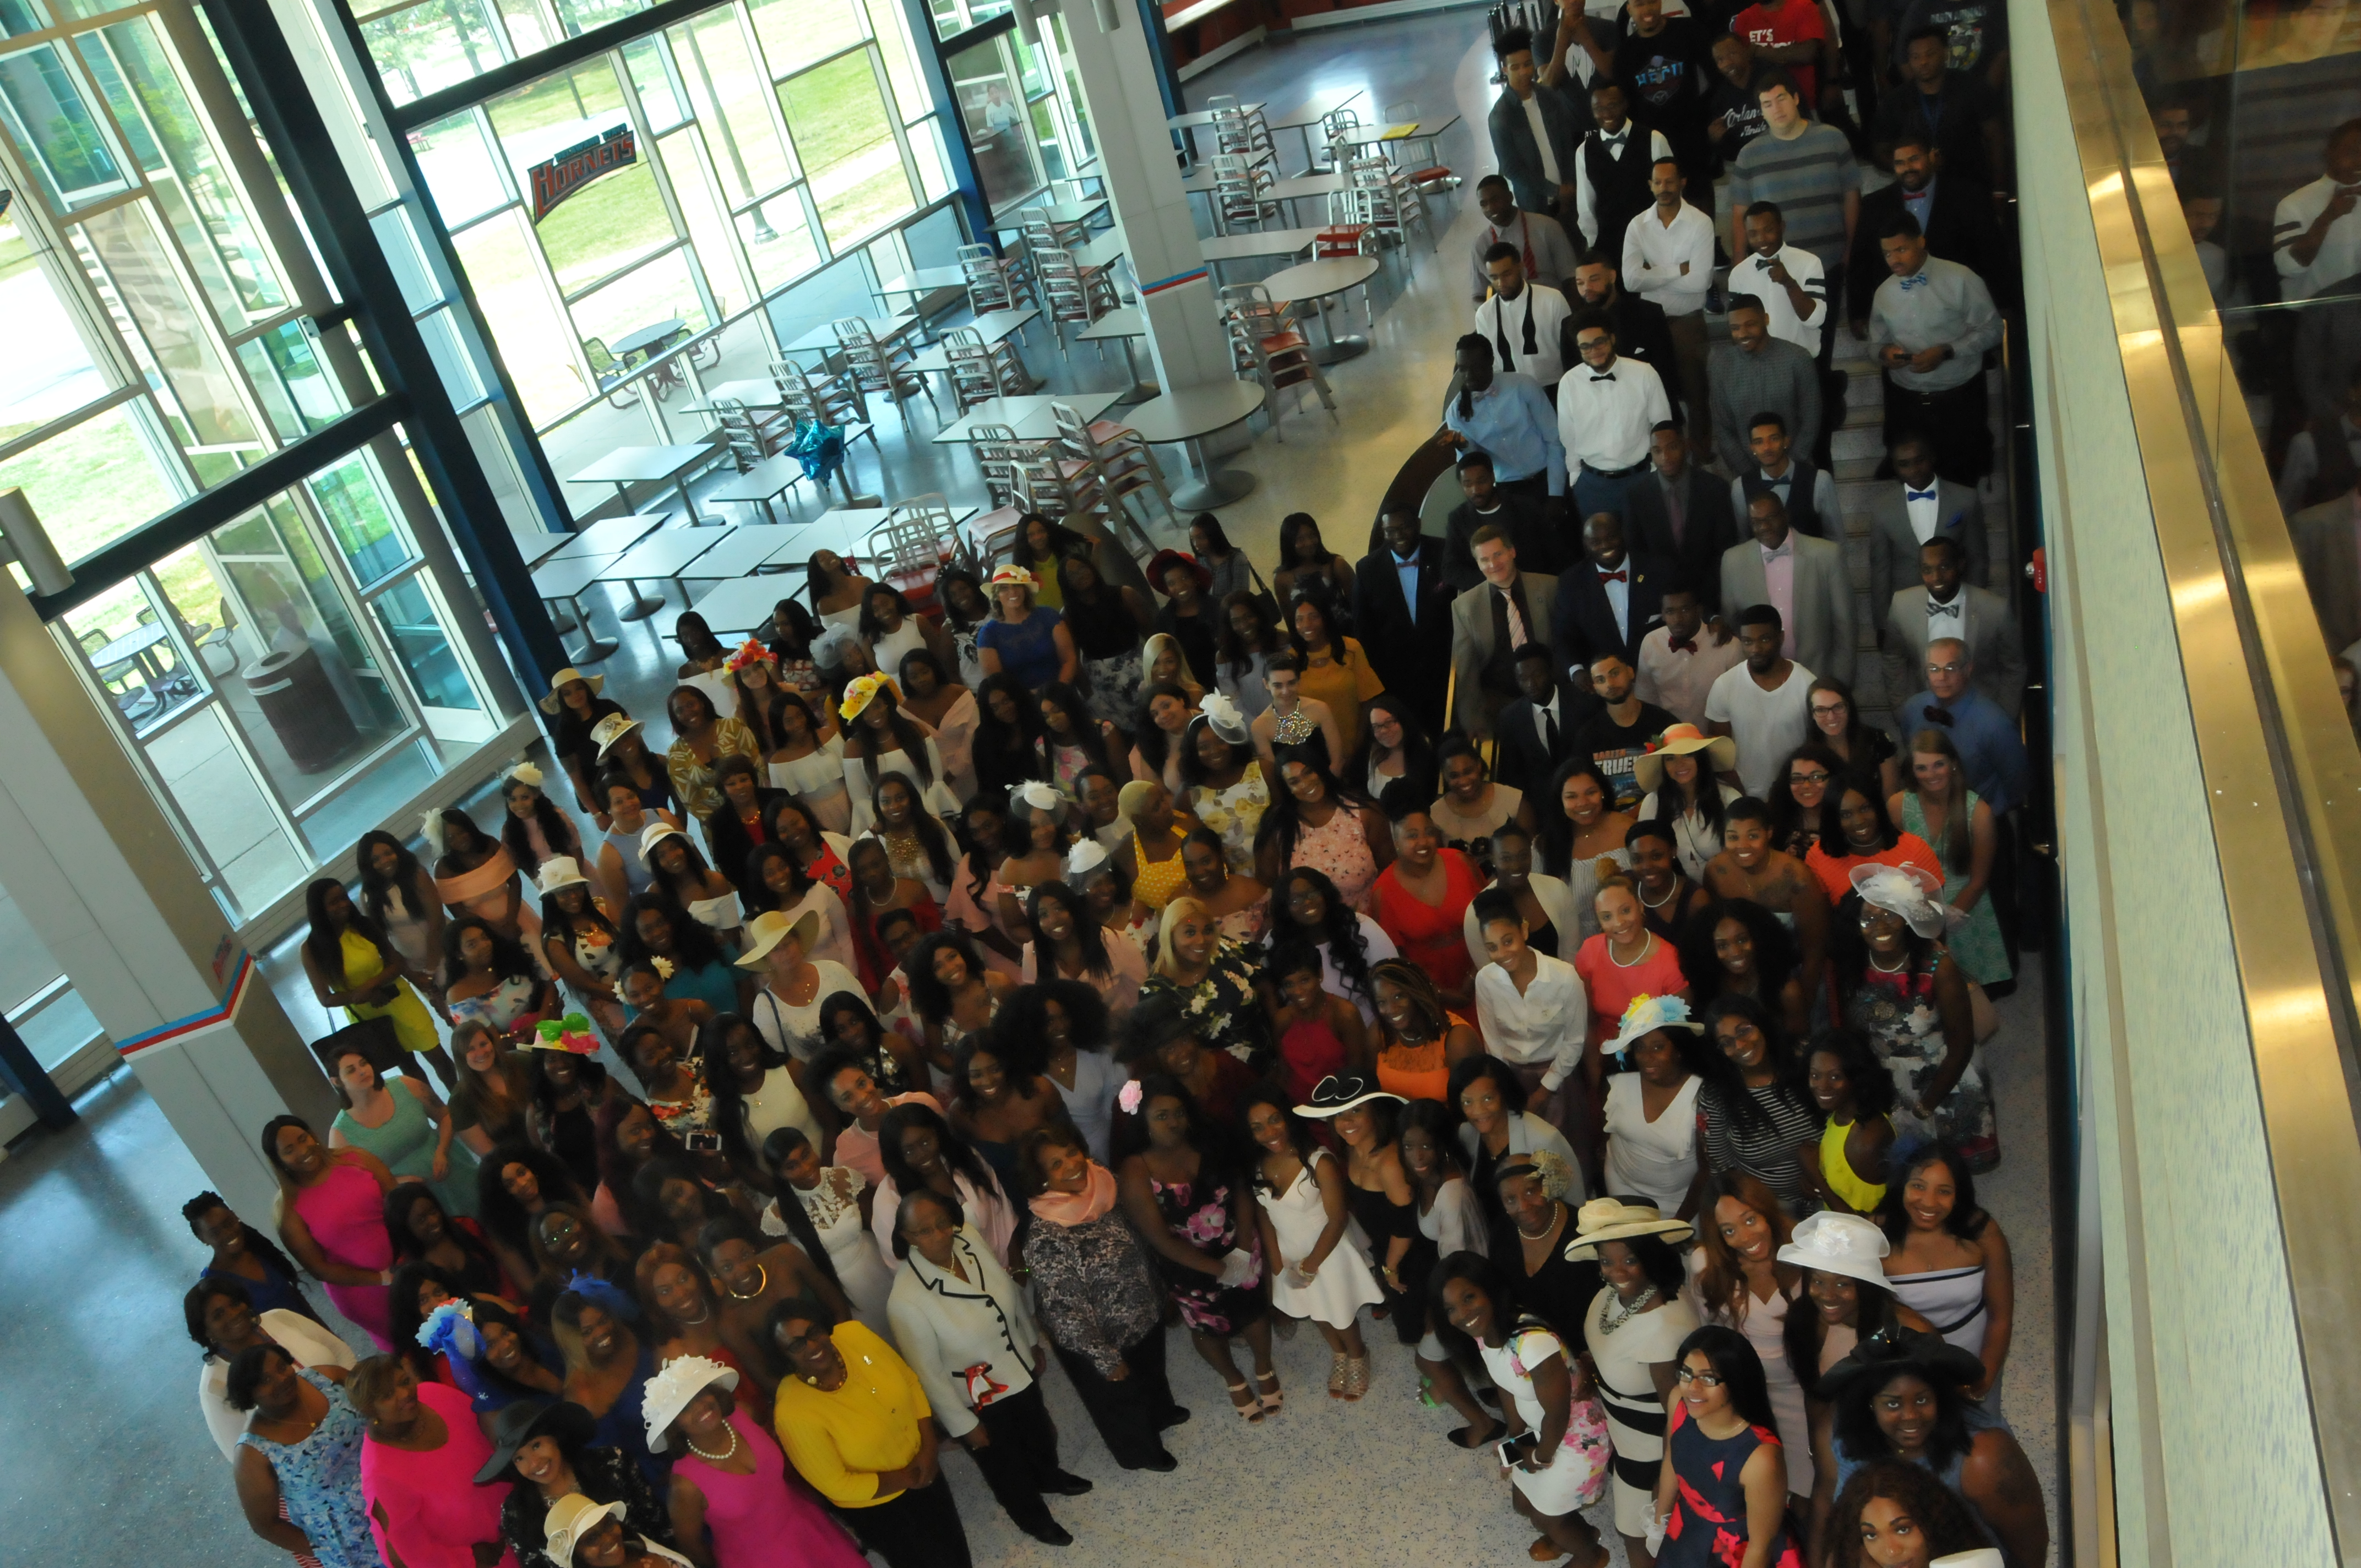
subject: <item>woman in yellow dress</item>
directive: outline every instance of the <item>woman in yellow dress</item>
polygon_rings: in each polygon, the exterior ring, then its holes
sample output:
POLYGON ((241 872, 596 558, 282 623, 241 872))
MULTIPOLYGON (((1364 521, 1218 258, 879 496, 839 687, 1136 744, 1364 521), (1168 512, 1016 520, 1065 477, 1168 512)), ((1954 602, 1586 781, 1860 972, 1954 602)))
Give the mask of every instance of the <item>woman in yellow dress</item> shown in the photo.
POLYGON ((455 1064, 440 1043, 432 1014, 413 984, 414 978, 399 950, 369 917, 356 907, 343 884, 334 877, 314 881, 305 891, 310 928, 302 948, 304 971, 322 1007, 342 1008, 355 1024, 380 1017, 391 1018, 401 1048, 425 1058, 447 1089, 456 1087, 455 1064))

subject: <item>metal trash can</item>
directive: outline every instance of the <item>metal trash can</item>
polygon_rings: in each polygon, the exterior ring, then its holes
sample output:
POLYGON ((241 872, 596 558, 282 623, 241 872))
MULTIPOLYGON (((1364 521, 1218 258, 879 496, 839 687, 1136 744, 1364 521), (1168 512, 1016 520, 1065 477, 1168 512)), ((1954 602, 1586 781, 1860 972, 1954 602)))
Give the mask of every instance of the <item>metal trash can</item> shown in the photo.
POLYGON ((360 737, 329 680, 316 651, 309 646, 296 650, 273 652, 245 666, 239 675, 298 772, 309 774, 325 770, 357 744, 360 737))

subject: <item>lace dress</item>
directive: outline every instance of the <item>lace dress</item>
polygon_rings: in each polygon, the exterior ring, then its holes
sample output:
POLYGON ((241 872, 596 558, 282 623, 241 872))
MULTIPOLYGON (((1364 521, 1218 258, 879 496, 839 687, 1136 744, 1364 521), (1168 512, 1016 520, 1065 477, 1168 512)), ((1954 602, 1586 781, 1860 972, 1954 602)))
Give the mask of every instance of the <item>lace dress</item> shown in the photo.
POLYGON ((1235 1223, 1235 1191, 1230 1182, 1206 1179, 1202 1168, 1198 1180, 1168 1184, 1150 1179, 1151 1190, 1170 1233, 1186 1245, 1217 1261, 1238 1246, 1257 1257, 1257 1267, 1241 1285, 1224 1289, 1216 1278, 1156 1256, 1156 1266, 1164 1278, 1187 1326, 1191 1332, 1226 1339, 1263 1317, 1266 1310, 1260 1288, 1259 1241, 1253 1234, 1240 1238, 1235 1223))
POLYGON ((1290 869, 1307 868, 1323 872, 1335 884, 1339 895, 1357 913, 1367 914, 1372 905, 1371 889, 1379 872, 1358 813, 1340 801, 1326 825, 1316 828, 1301 821, 1290 869))
POLYGON ((1253 844, 1261 818, 1272 797, 1263 776, 1258 760, 1249 760, 1238 783, 1219 791, 1208 785, 1191 786, 1188 803, 1206 828, 1221 838, 1231 870, 1250 875, 1253 869, 1253 844))
MULTIPOLYGON (((795 1191, 826 1249, 840 1283, 861 1321, 892 1343, 886 1307, 895 1276, 880 1255, 873 1234, 862 1220, 858 1199, 869 1183, 862 1173, 848 1167, 837 1166, 825 1168, 818 1184, 809 1191, 795 1191)), ((785 1236, 788 1230, 774 1211, 764 1212, 762 1227, 766 1234, 785 1236)))
POLYGON ((268 1461, 278 1480, 285 1519, 310 1540, 313 1558, 324 1568, 379 1568, 379 1559, 370 1530, 361 1486, 360 1462, 366 1422, 333 1381, 308 1368, 296 1368, 296 1374, 324 1396, 328 1411, 312 1433, 299 1443, 281 1444, 249 1432, 240 1432, 237 1444, 255 1449, 268 1461))

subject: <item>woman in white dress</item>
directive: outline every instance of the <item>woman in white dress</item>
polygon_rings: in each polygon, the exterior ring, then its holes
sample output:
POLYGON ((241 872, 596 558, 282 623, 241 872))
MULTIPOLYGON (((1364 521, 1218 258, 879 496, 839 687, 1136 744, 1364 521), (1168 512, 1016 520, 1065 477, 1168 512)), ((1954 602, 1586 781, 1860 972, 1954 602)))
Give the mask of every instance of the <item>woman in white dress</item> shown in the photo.
POLYGON ((1633 759, 1633 779, 1645 795, 1636 814, 1639 820, 1668 819, 1675 834, 1677 856, 1686 875, 1702 883, 1706 866, 1723 848, 1723 808, 1743 793, 1736 787, 1718 782, 1718 775, 1736 768, 1737 744, 1729 737, 1708 738, 1693 725, 1676 724, 1665 729, 1659 750, 1633 759))
POLYGON ((847 789, 841 734, 827 725, 798 695, 788 693, 774 706, 773 718, 780 743, 767 758, 768 781, 773 787, 787 791, 816 818, 822 830, 841 835, 851 833, 851 798, 847 789))
POLYGON ((1812 1310, 1800 1268, 1776 1261, 1778 1249, 1789 1243, 1795 1225, 1769 1188, 1752 1174, 1738 1170, 1716 1177, 1705 1190, 1711 1206, 1701 1212, 1698 1242, 1687 1259, 1693 1304, 1701 1321, 1739 1329, 1760 1357, 1787 1469, 1789 1490, 1800 1508, 1808 1506, 1815 1477, 1804 1388, 1785 1354, 1784 1326, 1790 1310, 1812 1310))
POLYGON ((1686 1053, 1699 1047, 1699 1036, 1686 1029, 1658 1028, 1642 1035, 1629 1049, 1635 1071, 1612 1074, 1608 1080, 1604 1118, 1606 1139, 1605 1171, 1607 1193, 1644 1197, 1664 1215, 1687 1215, 1697 1172, 1696 1100, 1702 1081, 1686 1053))
POLYGON ((888 677, 868 674, 848 684, 840 711, 850 730, 843 753, 842 774, 851 796, 852 832, 857 837, 875 824, 874 795, 884 778, 897 774, 909 779, 924 808, 937 817, 955 817, 961 805, 948 785, 949 773, 930 728, 901 711, 898 686, 888 677))
POLYGON ((1627 1561, 1639 1565, 1651 1561, 1646 1543, 1664 1454, 1664 1431, 1672 1402, 1676 1398, 1675 1365, 1680 1344, 1699 1325, 1694 1309, 1680 1294, 1686 1278, 1681 1256, 1672 1249, 1694 1234, 1689 1223, 1663 1216, 1655 1208, 1602 1198, 1585 1204, 1577 1216, 1577 1233, 1566 1254, 1570 1259, 1597 1259, 1604 1284, 1585 1313, 1584 1334, 1613 1451, 1610 1483, 1616 1529, 1624 1538, 1627 1561))
MULTIPOLYGON (((1434 1245, 1437 1259, 1463 1252, 1485 1253, 1488 1246, 1488 1223, 1457 1160, 1451 1114, 1438 1100, 1410 1101, 1400 1113, 1397 1144, 1403 1168, 1411 1185, 1420 1234, 1434 1245)), ((1415 1350, 1416 1365, 1433 1395, 1463 1417, 1466 1424, 1446 1434, 1461 1447, 1475 1450, 1507 1436, 1506 1428, 1477 1403, 1458 1366, 1451 1359, 1429 1298, 1410 1304, 1424 1315, 1424 1330, 1415 1350)))
POLYGON ((764 1234, 795 1237, 799 1228, 786 1214, 791 1202, 812 1233, 861 1322, 892 1342, 887 1310, 894 1273, 881 1258, 864 1211, 872 1200, 867 1180, 859 1171, 844 1166, 823 1167, 809 1139, 792 1124, 774 1131, 763 1142, 762 1155, 779 1178, 778 1196, 761 1216, 764 1234))
POLYGON ((1328 1387, 1331 1397, 1357 1400, 1367 1392, 1370 1375, 1368 1354, 1356 1316, 1360 1307, 1379 1305, 1385 1299, 1366 1259, 1345 1235, 1350 1223, 1347 1179, 1340 1164, 1314 1142, 1309 1129, 1287 1104, 1265 1093, 1249 1092, 1241 1102, 1247 1131, 1258 1152, 1255 1180, 1264 1255, 1270 1261, 1272 1306, 1291 1318, 1312 1320, 1333 1353, 1328 1387))
POLYGON ((1605 1564, 1606 1553, 1597 1530, 1581 1517, 1581 1510, 1598 1502, 1604 1489, 1609 1457, 1605 1422, 1558 1334, 1536 1317, 1517 1317, 1509 1280, 1482 1253, 1464 1252, 1442 1260, 1433 1276, 1433 1303, 1458 1353, 1480 1363, 1504 1398, 1502 1414, 1508 1431, 1500 1447, 1517 1510, 1543 1533, 1528 1553, 1542 1562, 1570 1555, 1576 1563, 1605 1564))

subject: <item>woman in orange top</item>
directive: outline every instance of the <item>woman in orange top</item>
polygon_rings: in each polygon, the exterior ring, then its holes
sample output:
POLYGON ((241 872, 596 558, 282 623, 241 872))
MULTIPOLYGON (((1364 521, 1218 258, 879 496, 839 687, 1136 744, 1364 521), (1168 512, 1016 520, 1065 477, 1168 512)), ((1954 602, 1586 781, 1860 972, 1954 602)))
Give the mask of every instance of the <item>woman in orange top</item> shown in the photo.
POLYGON ((1827 889, 1832 905, 1854 891, 1850 874, 1854 866, 1873 863, 1900 868, 1908 863, 1939 879, 1944 874, 1938 853, 1918 835, 1900 830, 1863 785, 1848 780, 1834 799, 1835 813, 1847 853, 1839 858, 1826 852, 1831 839, 1825 829, 1806 855, 1806 863, 1827 889))
POLYGON ((1451 1067, 1463 1058, 1481 1053, 1480 1036, 1463 1016, 1448 1011, 1439 992, 1423 970, 1400 958, 1389 958, 1370 966, 1378 1009, 1378 1030, 1374 1058, 1379 1087, 1411 1101, 1423 1099, 1449 1102, 1448 1079, 1451 1067))
POLYGON ((1374 883, 1374 916, 1401 953, 1425 970, 1447 1002, 1465 1008, 1472 1002, 1473 962, 1465 942, 1464 916, 1483 882, 1464 854, 1446 847, 1425 803, 1407 806, 1392 817, 1397 857, 1374 883))

